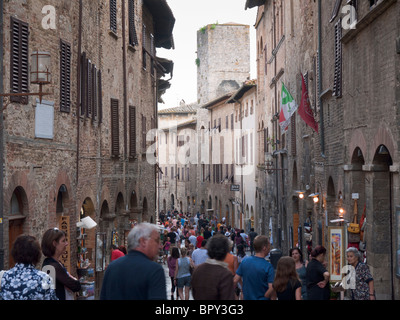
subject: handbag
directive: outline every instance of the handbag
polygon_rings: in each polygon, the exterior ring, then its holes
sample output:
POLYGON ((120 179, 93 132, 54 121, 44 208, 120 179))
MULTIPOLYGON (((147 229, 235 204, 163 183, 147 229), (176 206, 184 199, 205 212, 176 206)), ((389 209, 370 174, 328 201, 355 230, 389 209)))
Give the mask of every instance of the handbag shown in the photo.
POLYGON ((349 223, 348 230, 349 233, 358 234, 360 233, 360 226, 357 222, 357 199, 355 199, 354 209, 354 213, 353 222, 351 223, 349 223))

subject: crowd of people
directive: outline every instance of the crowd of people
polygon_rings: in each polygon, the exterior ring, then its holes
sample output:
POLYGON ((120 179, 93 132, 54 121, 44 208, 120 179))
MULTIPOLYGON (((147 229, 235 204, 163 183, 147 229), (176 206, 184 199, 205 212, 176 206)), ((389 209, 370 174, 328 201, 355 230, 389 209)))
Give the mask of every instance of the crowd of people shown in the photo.
MULTIPOLYGON (((252 228, 248 234, 242 230, 226 225, 224 220, 206 219, 200 215, 193 216, 173 213, 160 214, 160 224, 140 223, 131 230, 127 239, 127 247, 112 248, 112 262, 107 266, 102 283, 100 300, 167 300, 166 280, 163 264, 168 267, 171 284, 170 299, 188 300, 191 293, 195 300, 328 300, 330 296, 329 273, 326 268, 326 249, 322 246, 317 246, 312 250, 308 260, 303 259, 302 252, 297 248, 291 249, 288 256, 281 257, 274 268, 267 258, 271 249, 269 238, 264 235, 258 235, 252 228)), ((40 245, 36 238, 28 235, 20 235, 12 246, 11 254, 16 263, 14 267, 0 274, 0 300, 64 300, 73 299, 73 294, 81 289, 80 281, 70 275, 60 262, 60 258, 67 246, 66 233, 56 228, 46 230, 40 245), (35 269, 43 254, 45 258, 41 267, 51 266, 55 272, 55 284, 48 273, 35 269)), ((348 290, 348 299, 361 300, 374 300, 375 296, 373 279, 367 265, 361 262, 361 256, 356 248, 350 248, 346 251, 348 263, 355 271, 355 287, 348 290)))
MULTIPOLYGON (((304 259, 301 250, 297 247, 290 249, 288 256, 281 257, 274 269, 267 258, 271 250, 268 237, 256 234, 252 228, 248 234, 243 231, 225 224, 225 220, 219 221, 215 218, 208 220, 198 214, 194 216, 174 213, 160 214, 160 222, 164 229, 161 235, 161 240, 163 244, 163 261, 168 265, 171 284, 171 299, 188 299, 190 290, 192 290, 193 298, 203 300, 227 299, 262 300, 329 300, 331 296, 330 276, 327 270, 326 249, 321 246, 317 246, 309 252, 309 259, 304 259)), ((360 254, 356 248, 350 247, 346 252, 348 264, 354 267, 356 279, 356 288, 347 290, 346 299, 361 300, 375 300, 375 295, 373 278, 366 264, 362 263, 360 254)))

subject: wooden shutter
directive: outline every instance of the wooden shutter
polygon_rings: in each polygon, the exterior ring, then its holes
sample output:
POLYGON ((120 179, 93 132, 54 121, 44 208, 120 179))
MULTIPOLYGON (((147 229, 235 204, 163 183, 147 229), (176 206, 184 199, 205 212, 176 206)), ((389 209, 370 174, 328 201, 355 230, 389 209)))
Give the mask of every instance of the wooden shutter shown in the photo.
POLYGON ((135 25, 135 7, 134 0, 129 0, 128 7, 129 5, 129 44, 133 46, 137 45, 138 43, 137 35, 135 25))
MULTIPOLYGON (((11 73, 10 76, 10 89, 11 93, 25 93, 29 92, 29 25, 26 23, 12 17, 11 18, 11 50, 10 55, 11 59, 10 68, 11 73)), ((28 104, 28 96, 10 96, 10 101, 24 104, 28 104)))
POLYGON ((330 21, 331 22, 336 18, 339 12, 339 10, 341 6, 342 0, 336 0, 335 6, 334 6, 330 21))
POLYGON ((342 35, 342 19, 338 19, 340 20, 335 24, 335 62, 334 79, 333 92, 333 96, 337 97, 341 97, 342 95, 342 41, 341 43, 342 35))
POLYGON ((92 120, 97 120, 98 111, 97 108, 98 93, 97 92, 97 68, 93 63, 92 66, 91 73, 92 77, 91 75, 92 99, 92 120))
POLYGON ((115 33, 117 33, 117 1, 115 0, 110 0, 110 30, 114 32, 115 33))
POLYGON ((98 79, 98 87, 97 91, 98 95, 98 122, 101 123, 102 123, 103 115, 102 95, 102 75, 101 70, 99 70, 97 75, 98 79))
POLYGON ((60 39, 60 112, 70 112, 71 98, 70 100, 71 84, 71 45, 60 39))
POLYGON ((92 84, 93 80, 92 71, 92 65, 91 60, 88 60, 86 67, 87 79, 86 83, 87 97, 87 107, 86 112, 87 110, 86 116, 90 118, 92 117, 93 109, 93 89, 92 84))
POLYGON ((86 54, 87 53, 83 52, 81 58, 81 69, 80 67, 81 73, 81 102, 80 115, 83 116, 86 114, 87 102, 87 75, 87 63, 86 54))
POLYGON ((112 137, 111 138, 111 142, 112 156, 119 156, 119 104, 118 100, 114 99, 111 99, 111 133, 112 137))
POLYGON ((143 152, 145 152, 146 146, 146 118, 143 114, 142 117, 142 146, 143 152))
POLYGON ((136 153, 136 109, 134 106, 130 106, 129 109, 129 135, 130 139, 129 149, 129 156, 131 157, 135 157, 136 153))

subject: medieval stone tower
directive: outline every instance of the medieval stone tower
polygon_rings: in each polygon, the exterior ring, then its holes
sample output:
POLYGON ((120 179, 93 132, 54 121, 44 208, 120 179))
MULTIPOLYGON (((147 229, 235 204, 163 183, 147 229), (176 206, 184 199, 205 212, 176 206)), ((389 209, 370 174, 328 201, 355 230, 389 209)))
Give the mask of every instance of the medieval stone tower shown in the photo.
POLYGON ((250 26, 233 23, 227 23, 225 24, 210 24, 200 29, 197 33, 197 58, 196 62, 198 67, 197 80, 197 101, 200 105, 209 102, 216 98, 240 88, 244 81, 250 77, 250 26))

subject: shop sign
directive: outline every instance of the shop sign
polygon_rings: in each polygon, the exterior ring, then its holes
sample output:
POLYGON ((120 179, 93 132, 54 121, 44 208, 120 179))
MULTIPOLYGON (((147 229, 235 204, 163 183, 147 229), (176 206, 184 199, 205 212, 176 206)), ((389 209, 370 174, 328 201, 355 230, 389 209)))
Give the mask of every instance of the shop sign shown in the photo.
POLYGON ((230 190, 233 191, 240 191, 240 185, 231 185, 230 190))
POLYGON ((61 263, 65 266, 68 272, 71 273, 71 265, 70 260, 71 256, 70 247, 70 238, 69 240, 70 234, 70 217, 68 216, 61 216, 59 222, 59 224, 60 230, 64 231, 66 235, 66 240, 68 243, 66 250, 61 256, 60 259, 61 263))

